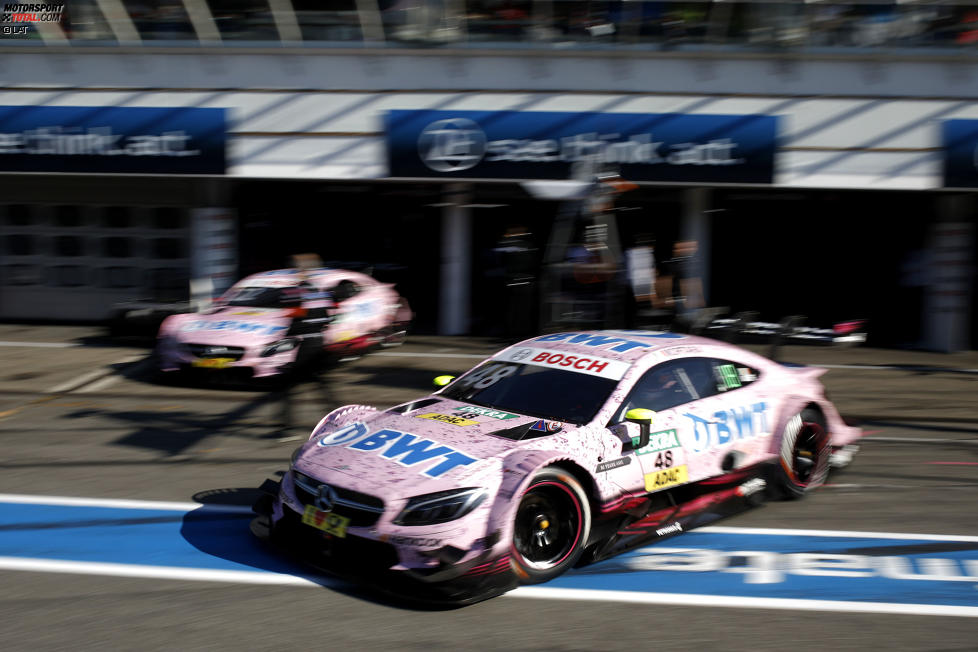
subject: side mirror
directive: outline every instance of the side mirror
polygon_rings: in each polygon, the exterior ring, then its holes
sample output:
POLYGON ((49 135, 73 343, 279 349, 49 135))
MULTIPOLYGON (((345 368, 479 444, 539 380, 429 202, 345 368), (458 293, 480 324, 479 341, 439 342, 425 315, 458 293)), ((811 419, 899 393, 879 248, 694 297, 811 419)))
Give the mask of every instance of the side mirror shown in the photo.
POLYGON ((637 445, 633 440, 628 447, 623 447, 624 450, 637 450, 645 447, 649 444, 650 438, 650 426, 656 413, 651 410, 640 408, 634 408, 627 411, 625 415, 625 420, 640 425, 640 436, 637 445))
POLYGON ((443 375, 437 377, 433 379, 433 384, 438 387, 443 387, 451 383, 456 377, 452 375, 443 375))

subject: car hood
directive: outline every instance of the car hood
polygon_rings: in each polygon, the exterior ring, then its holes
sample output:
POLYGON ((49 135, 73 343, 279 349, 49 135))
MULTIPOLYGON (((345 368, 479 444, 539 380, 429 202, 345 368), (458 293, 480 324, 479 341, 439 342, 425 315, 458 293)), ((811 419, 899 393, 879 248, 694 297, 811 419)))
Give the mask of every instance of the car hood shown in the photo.
POLYGON ((196 313, 177 315, 168 326, 170 334, 181 341, 208 344, 234 344, 246 346, 275 341, 285 336, 290 324, 289 311, 282 309, 224 307, 210 313, 196 313))
POLYGON ((529 416, 488 409, 470 404, 433 396, 384 412, 371 412, 352 422, 322 425, 304 446, 295 463, 296 470, 324 482, 333 482, 357 491, 394 498, 402 498, 453 488, 499 484, 502 472, 501 459, 509 452, 522 446, 526 440, 553 434, 562 424, 529 416))

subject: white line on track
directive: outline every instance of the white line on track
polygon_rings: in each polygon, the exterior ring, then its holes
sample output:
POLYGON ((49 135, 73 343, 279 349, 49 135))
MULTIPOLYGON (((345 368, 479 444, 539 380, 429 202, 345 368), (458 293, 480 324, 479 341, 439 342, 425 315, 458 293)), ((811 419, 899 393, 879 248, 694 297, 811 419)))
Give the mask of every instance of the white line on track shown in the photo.
POLYGON ((46 505, 76 507, 92 507, 173 511, 190 511, 201 508, 217 511, 251 513, 251 508, 246 506, 205 504, 188 502, 150 501, 126 499, 115 499, 57 496, 10 494, 0 494, 0 503, 46 505))
POLYGON ((907 443, 921 443, 936 444, 940 443, 963 444, 978 444, 978 439, 963 439, 931 438, 912 438, 890 437, 880 437, 873 435, 869 435, 864 440, 860 440, 860 443, 871 442, 875 441, 882 442, 907 443))
MULTIPOLYGON (((507 597, 530 599, 569 600, 708 607, 752 608, 936 616, 978 617, 978 607, 947 605, 884 603, 870 602, 792 599, 684 594, 655 593, 538 587, 522 587, 508 593, 507 597)), ((202 569, 182 567, 141 565, 9 557, 0 557, 0 570, 25 571, 157 579, 218 582, 306 587, 337 586, 337 582, 324 577, 316 578, 268 572, 202 569)))
MULTIPOLYGON (((110 373, 107 376, 88 385, 81 387, 76 391, 79 393, 93 393, 104 389, 120 381, 125 376, 121 373, 110 373)), ((127 370, 127 373, 138 374, 144 369, 152 368, 154 361, 142 355, 137 355, 123 359, 111 364, 116 365, 122 365, 143 360, 131 370, 127 370)))
MULTIPOLYGON (((936 616, 978 617, 978 607, 947 605, 884 603, 849 601, 815 600, 684 594, 655 593, 539 587, 522 587, 508 593, 507 597, 530 599, 571 600, 688 606, 697 607, 759 608, 773 609, 936 616)), ((269 572, 203 569, 179 567, 7 557, 0 557, 0 570, 60 573, 137 578, 218 582, 306 587, 335 586, 339 584, 325 577, 315 578, 269 572)))
POLYGON ((565 600, 601 601, 705 607, 760 608, 790 610, 804 610, 937 616, 978 617, 978 607, 947 605, 884 603, 869 602, 767 598, 687 594, 651 593, 539 587, 521 587, 507 594, 511 597, 565 600))
POLYGON ((305 586, 328 586, 332 584, 328 579, 313 579, 308 577, 270 572, 205 569, 180 567, 109 563, 11 557, 0 557, 0 569, 6 570, 44 572, 161 579, 223 582, 250 584, 305 586))
POLYGON ((45 390, 45 393, 55 394, 68 392, 107 375, 112 372, 104 369, 95 369, 65 382, 45 390))
POLYGON ((72 343, 48 342, 29 342, 7 341, 0 341, 0 347, 14 347, 37 348, 69 348, 81 346, 80 344, 72 343))
POLYGON ((52 394, 67 393, 84 388, 80 393, 87 391, 95 391, 90 387, 84 387, 90 383, 94 383, 96 387, 101 384, 96 381, 102 380, 106 386, 111 385, 119 379, 113 366, 128 364, 144 358, 141 354, 124 358, 111 363, 105 367, 93 370, 46 390, 45 393, 52 394))
POLYGON ((966 542, 978 542, 978 536, 927 534, 880 532, 822 530, 741 527, 709 526, 695 529, 691 532, 743 534, 826 537, 875 538, 914 540, 966 542))

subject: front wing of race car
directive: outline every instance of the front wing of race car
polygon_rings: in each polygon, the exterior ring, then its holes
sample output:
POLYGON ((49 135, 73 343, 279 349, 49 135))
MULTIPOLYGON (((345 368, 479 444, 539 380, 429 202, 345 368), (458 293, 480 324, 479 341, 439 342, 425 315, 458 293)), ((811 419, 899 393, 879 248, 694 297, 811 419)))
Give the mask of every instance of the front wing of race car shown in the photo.
POLYGON ((433 564, 427 569, 406 569, 401 565, 396 542, 371 539, 348 533, 338 536, 304 523, 302 515, 281 505, 277 499, 281 491, 281 483, 268 479, 259 489, 263 493, 253 507, 256 517, 251 524, 252 533, 277 549, 295 556, 301 561, 329 574, 398 598, 406 598, 431 604, 468 604, 500 595, 516 587, 518 582, 509 565, 508 556, 491 558, 495 541, 484 541, 483 552, 462 563, 458 561, 462 551, 447 544, 433 554, 433 564))

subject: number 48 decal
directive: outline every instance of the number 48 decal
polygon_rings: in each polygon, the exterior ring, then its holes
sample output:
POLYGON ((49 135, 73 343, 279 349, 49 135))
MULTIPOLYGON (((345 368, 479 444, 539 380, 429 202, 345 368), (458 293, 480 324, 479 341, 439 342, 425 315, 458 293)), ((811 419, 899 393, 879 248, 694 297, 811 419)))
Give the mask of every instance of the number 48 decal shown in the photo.
POLYGON ((657 455, 654 466, 658 469, 673 467, 673 458, 672 451, 664 451, 666 452, 661 452, 657 455))

